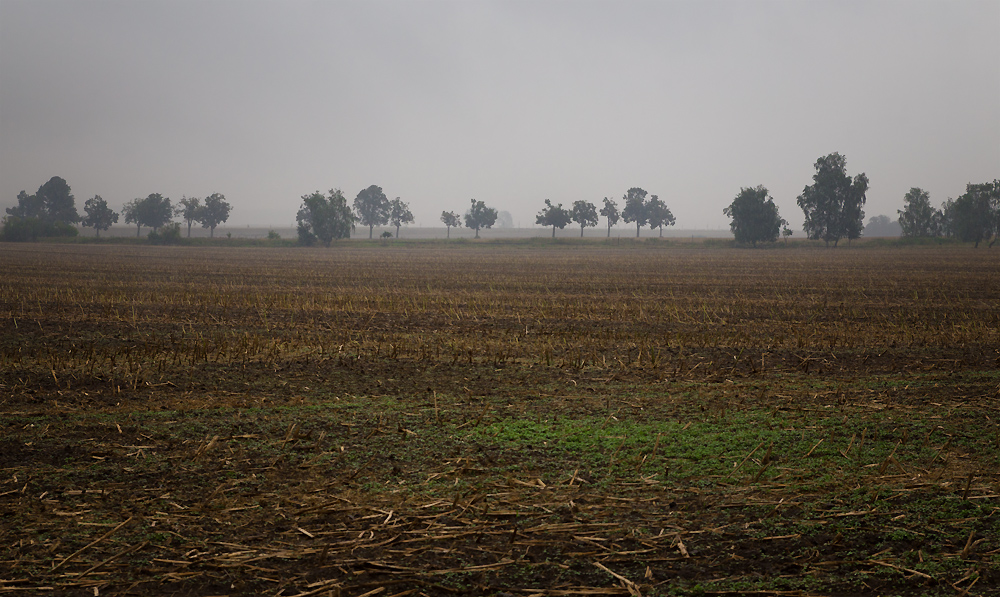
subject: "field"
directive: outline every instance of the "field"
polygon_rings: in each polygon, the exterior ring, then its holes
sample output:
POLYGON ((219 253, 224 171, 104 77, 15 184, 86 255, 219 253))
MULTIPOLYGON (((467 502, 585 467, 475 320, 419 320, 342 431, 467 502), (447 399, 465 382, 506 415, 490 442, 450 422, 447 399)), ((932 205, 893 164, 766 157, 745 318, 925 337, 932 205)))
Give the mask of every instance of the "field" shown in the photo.
POLYGON ((327 249, 63 245, 0 245, 0 593, 83 595, 496 595, 989 595, 1000 590, 1000 252, 966 247, 792 247, 746 250, 650 240, 611 245, 602 242, 416 243, 404 246, 359 243, 327 249))

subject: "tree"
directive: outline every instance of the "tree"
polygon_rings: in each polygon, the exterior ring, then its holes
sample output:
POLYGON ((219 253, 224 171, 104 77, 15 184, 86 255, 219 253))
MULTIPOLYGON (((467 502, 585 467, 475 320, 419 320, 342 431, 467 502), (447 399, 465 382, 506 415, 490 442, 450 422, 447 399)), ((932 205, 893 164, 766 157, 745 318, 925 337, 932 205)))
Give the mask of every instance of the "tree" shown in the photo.
POLYGON ((737 243, 750 245, 755 248, 758 242, 776 242, 783 225, 788 225, 779 215, 778 209, 767 189, 762 184, 754 188, 742 188, 731 204, 723 210, 724 214, 732 219, 730 227, 737 243))
POLYGON ((121 212, 124 217, 124 222, 127 224, 137 224, 137 239, 140 235, 143 222, 140 215, 142 199, 140 198, 135 198, 125 203, 121 212))
POLYGON ((177 214, 187 223, 187 235, 190 239, 192 222, 199 221, 199 213, 202 207, 200 199, 196 197, 189 197, 183 196, 177 208, 177 214))
POLYGON ((170 200, 157 192, 144 198, 136 198, 126 203, 122 210, 124 217, 125 223, 133 223, 137 225, 137 237, 139 237, 143 226, 151 227, 155 233, 161 226, 169 223, 174 213, 170 200))
POLYGON ((641 227, 647 224, 648 220, 648 216, 646 206, 646 200, 647 192, 641 188, 635 187, 629 189, 623 198, 625 205, 621 213, 623 220, 627 223, 635 223, 637 228, 637 239, 639 236, 641 227))
POLYGON ((45 207, 42 199, 37 194, 33 195, 28 195, 25 190, 21 190, 17 197, 18 202, 16 206, 5 209, 10 216, 17 218, 26 219, 30 218, 41 221, 45 214, 45 207))
POLYGON ((161 227, 169 223, 174 215, 174 211, 169 198, 165 197, 158 193, 149 194, 143 201, 143 209, 141 210, 144 220, 144 224, 152 228, 154 233, 161 227))
POLYGON ((461 220, 458 213, 454 212, 443 211, 440 218, 447 228, 447 238, 450 238, 450 227, 457 227, 461 225, 461 220))
POLYGON ((1000 180, 996 180, 991 183, 968 184, 965 194, 954 200, 949 200, 943 207, 943 227, 952 235, 964 242, 974 242, 976 249, 981 242, 993 239, 989 244, 990 248, 1000 236, 1000 180))
POLYGON ((784 239, 786 246, 788 238, 792 236, 795 232, 789 227, 789 223, 786 220, 782 219, 782 235, 784 239))
POLYGON ((899 217, 899 224, 902 230, 902 237, 923 237, 938 236, 940 228, 940 213, 931 205, 929 193, 919 188, 913 187, 904 196, 904 210, 897 210, 899 217))
POLYGON ((67 225, 77 223, 81 220, 75 205, 75 199, 67 182, 60 177, 55 176, 40 186, 35 194, 29 196, 23 189, 18 195, 18 205, 6 210, 9 215, 19 218, 33 218, 50 227, 56 224, 62 224, 67 225))
POLYGON ((580 225, 581 229, 581 239, 584 235, 584 229, 587 227, 595 227, 599 220, 596 206, 590 202, 582 200, 576 200, 570 212, 572 220, 580 225))
POLYGON ((512 214, 508 211, 499 211, 495 225, 500 228, 514 228, 514 222, 512 214))
POLYGON ((231 205, 226 201, 224 196, 220 193, 215 193, 205 198, 205 203, 199 211, 197 220, 201 222, 203 228, 210 228, 210 238, 214 238, 214 230, 218 225, 227 221, 231 210, 231 205))
POLYGON ((414 219, 413 215, 408 207, 408 203, 402 201, 398 197, 391 201, 389 211, 389 219, 392 225, 396 227, 396 238, 398 238, 400 226, 405 224, 412 223, 414 219))
POLYGON ((302 203, 296 217, 299 242, 305 245, 313 245, 318 240, 328 248, 334 239, 349 238, 355 223, 355 216, 348 205, 346 198, 339 189, 329 191, 329 199, 318 191, 308 195, 302 196, 302 203))
POLYGON ((615 201, 607 197, 603 198, 604 207, 600 210, 600 215, 605 216, 607 220, 607 237, 610 238, 611 228, 618 223, 621 218, 621 214, 615 201))
POLYGON ((892 219, 887 215, 881 214, 879 215, 870 217, 863 231, 863 235, 871 237, 896 237, 901 236, 902 230, 898 221, 892 219))
POLYGON ((814 184, 806 187, 796 201, 805 214, 804 229, 810 239, 822 239, 828 245, 832 241, 835 247, 841 238, 846 237, 850 240, 860 237, 863 229, 864 213, 863 208, 869 183, 867 176, 863 173, 856 175, 853 180, 846 174, 846 159, 840 153, 833 153, 818 159, 814 166, 817 172, 813 175, 814 184))
POLYGON ((119 214, 109 208, 106 201, 97 194, 92 199, 88 199, 85 203, 84 208, 86 215, 81 222, 84 227, 93 227, 98 238, 100 231, 109 229, 111 225, 118 222, 119 214))
POLYGON ((38 188, 37 195, 44 205, 45 213, 43 220, 49 223, 60 223, 71 224, 79 222, 80 218, 75 205, 75 200, 70 188, 66 181, 58 176, 55 176, 38 188))
POLYGON ((536 224, 548 227, 552 225, 552 238, 555 238, 555 232, 556 228, 562 229, 572 221, 570 213, 566 210, 562 208, 562 204, 553 205, 549 199, 544 199, 545 206, 536 216, 536 224))
POLYGON ((497 210, 486 206, 484 202, 471 199, 471 207, 464 215, 465 226, 475 230, 475 238, 479 238, 479 232, 481 228, 491 228, 496 221, 497 217, 497 210))
POLYGON ((368 226, 370 230, 369 239, 373 238, 373 230, 375 226, 381 226, 389 223, 390 209, 390 202, 381 188, 375 185, 371 186, 359 192, 354 201, 354 208, 357 213, 357 219, 363 226, 368 226))
POLYGON ((657 195, 651 195, 650 200, 646 207, 648 223, 652 229, 659 229, 659 237, 662 238, 662 230, 664 225, 671 226, 675 224, 675 219, 671 211, 664 202, 659 199, 657 195))

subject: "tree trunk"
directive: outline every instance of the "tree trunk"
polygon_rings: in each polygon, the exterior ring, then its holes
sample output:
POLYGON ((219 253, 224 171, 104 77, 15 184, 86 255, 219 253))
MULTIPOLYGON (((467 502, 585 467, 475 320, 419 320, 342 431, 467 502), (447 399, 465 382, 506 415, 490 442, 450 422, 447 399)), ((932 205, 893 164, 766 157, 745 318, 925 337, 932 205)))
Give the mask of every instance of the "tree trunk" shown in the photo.
POLYGON ((637 221, 637 233, 636 238, 639 238, 640 236, 640 225, 637 221))
POLYGON ((396 236, 397 240, 399 237, 399 233, 400 227, 398 224, 396 227, 396 236))
POLYGON ((138 238, 140 237, 141 229, 141 225, 139 224, 137 224, 137 233, 136 237, 138 238))
POLYGON ((609 221, 607 232, 607 238, 610 238, 611 226, 610 222, 609 221))
POLYGON ((479 237, 479 229, 477 226, 475 229, 475 238, 478 239, 479 237))
POLYGON ((581 238, 583 238, 584 234, 584 227, 585 226, 581 225, 581 238))
POLYGON ((450 226, 449 226, 445 228, 447 228, 447 238, 450 239, 450 226))
MULTIPOLYGON (((211 227, 210 228, 210 238, 214 238, 214 226, 213 226, 211 227)), ((190 234, 189 235, 190 237, 190 234)))
POLYGON ((187 237, 190 238, 191 234, 191 230, 192 222, 193 221, 189 220, 188 223, 187 237))
POLYGON ((553 226, 552 233, 552 237, 554 240, 555 236, 556 226, 553 226))

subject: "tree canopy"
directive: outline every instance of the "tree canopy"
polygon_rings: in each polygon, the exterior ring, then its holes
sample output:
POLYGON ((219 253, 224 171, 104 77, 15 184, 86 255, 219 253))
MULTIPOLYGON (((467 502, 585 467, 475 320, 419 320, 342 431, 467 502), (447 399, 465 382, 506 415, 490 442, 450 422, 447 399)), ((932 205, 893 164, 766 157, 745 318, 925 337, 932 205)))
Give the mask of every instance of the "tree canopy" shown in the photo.
POLYGON ((611 228, 616 225, 621 218, 621 214, 615 201, 611 198, 605 197, 603 200, 603 206, 599 213, 607 219, 607 236, 610 237, 611 228))
POLYGON ((18 204, 6 210, 9 215, 19 218, 34 218, 45 224, 73 224, 81 221, 75 205, 75 199, 67 182, 61 177, 55 176, 40 186, 34 195, 28 195, 23 189, 18 195, 18 204))
POLYGON ((475 238, 479 238, 479 231, 483 228, 491 228, 497 220, 497 210, 486 206, 484 202, 471 199, 471 207, 464 215, 464 219, 466 227, 475 230, 475 238))
POLYGON ((572 221, 570 213, 562 207, 561 203, 557 205, 553 205, 549 199, 544 199, 545 206, 536 216, 536 223, 545 227, 552 226, 552 237, 555 238, 555 231, 557 228, 562 229, 572 221))
POLYGON ((814 166, 816 171, 813 177, 814 183, 806 187, 796 200, 805 215, 804 229, 810 239, 821 239, 828 244, 832 241, 835 247, 840 239, 846 237, 850 240, 860 237, 863 229, 864 215, 863 207, 865 203, 869 182, 867 176, 863 173, 856 175, 853 181, 846 171, 846 158, 838 153, 833 153, 818 159, 814 166))
POLYGON ((576 200, 570 212, 572 220, 580 225, 581 229, 581 239, 584 235, 584 229, 587 227, 595 227, 599 221, 597 209, 593 203, 583 200, 576 200))
POLYGON ((183 196, 177 207, 178 213, 187 225, 187 236, 190 237, 192 223, 199 220, 199 213, 202 207, 200 198, 183 196))
POLYGON ((321 192, 317 191, 311 194, 302 196, 302 203, 296 217, 299 242, 310 247, 318 241, 328 248, 334 239, 349 238, 355 222, 355 216, 348 205, 346 198, 339 189, 329 190, 329 197, 324 196, 321 192))
POLYGON ((950 234, 965 242, 973 242, 977 248, 981 242, 993 239, 988 245, 992 247, 1000 233, 1000 180, 995 180, 991 183, 967 184, 966 193, 954 200, 947 201, 943 208, 943 227, 950 234))
POLYGON ((461 225, 460 215, 456 212, 442 211, 440 220, 447 226, 447 238, 450 238, 450 227, 457 227, 461 225))
POLYGON ((210 237, 214 237, 214 230, 218 225, 227 221, 231 210, 231 205, 226 201, 225 196, 220 193, 215 193, 205 198, 205 203, 197 212, 197 220, 201 222, 203 228, 210 228, 210 237))
POLYGON ((634 187, 629 189, 623 198, 625 204, 621 214, 623 220, 627 223, 635 223, 637 231, 636 237, 639 238, 641 227, 648 223, 648 217, 646 201, 647 192, 640 188, 634 187))
POLYGON ((661 199, 656 195, 651 195, 649 201, 646 206, 647 219, 648 223, 652 229, 659 229, 659 237, 662 238, 662 234, 663 226, 670 226, 674 225, 676 221, 671 211, 661 199))
POLYGON ((731 204, 723 210, 724 214, 731 218, 730 228, 737 243, 750 245, 754 247, 760 242, 775 242, 778 238, 785 221, 780 217, 778 209, 766 187, 760 185, 754 188, 742 188, 731 204))
POLYGON ((399 238, 399 230, 401 226, 410 223, 414 222, 414 217, 409 208, 409 205, 398 197, 390 202, 389 215, 389 221, 396 229, 396 238, 399 238))
POLYGON ((81 222, 84 227, 91 227, 95 229, 96 236, 99 237, 100 231, 109 229, 111 225, 118 222, 119 214, 110 209, 106 201, 100 195, 95 195, 92 199, 88 199, 85 203, 84 208, 86 215, 81 222))
POLYGON ((372 185, 359 192, 354 201, 354 209, 357 214, 357 221, 363 225, 369 227, 369 239, 373 238, 373 230, 375 226, 383 226, 389 223, 390 211, 390 202, 380 186, 372 185))
POLYGON ((126 203, 122 210, 125 223, 133 223, 137 225, 137 238, 140 234, 143 226, 151 227, 154 232, 171 221, 174 211, 169 198, 164 197, 158 193, 153 193, 144 198, 136 198, 126 203))
POLYGON ((898 221, 904 237, 930 237, 939 235, 941 223, 941 213, 931 205, 929 193, 922 189, 913 186, 904 196, 904 210, 896 210, 899 216, 898 221))

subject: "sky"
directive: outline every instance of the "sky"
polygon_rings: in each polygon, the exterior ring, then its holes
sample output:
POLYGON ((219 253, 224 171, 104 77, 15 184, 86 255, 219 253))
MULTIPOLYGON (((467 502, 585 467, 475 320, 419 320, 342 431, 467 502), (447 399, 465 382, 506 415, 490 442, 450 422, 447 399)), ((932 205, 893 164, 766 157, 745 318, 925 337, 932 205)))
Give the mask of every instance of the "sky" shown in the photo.
POLYGON ((81 212, 84 200, 98 194, 115 210, 130 199, 158 192, 174 200, 222 192, 233 207, 228 225, 292 226, 303 194, 340 188, 350 200, 373 183, 409 204, 419 226, 439 226, 442 210, 465 212, 472 197, 512 214, 516 226, 531 227, 546 198, 569 207, 575 200, 618 200, 635 185, 661 197, 675 214, 678 229, 726 229, 730 220, 721 212, 744 187, 767 186, 783 217, 799 230, 804 219, 795 199, 812 180, 816 159, 836 151, 846 156, 848 175, 865 172, 871 180, 865 217, 896 214, 911 186, 926 189, 935 205, 964 193, 966 183, 1000 179, 1000 1, 724 1, 172 0, 0 0, 0 208, 12 207, 20 190, 32 192, 54 175, 68 180, 81 212))

